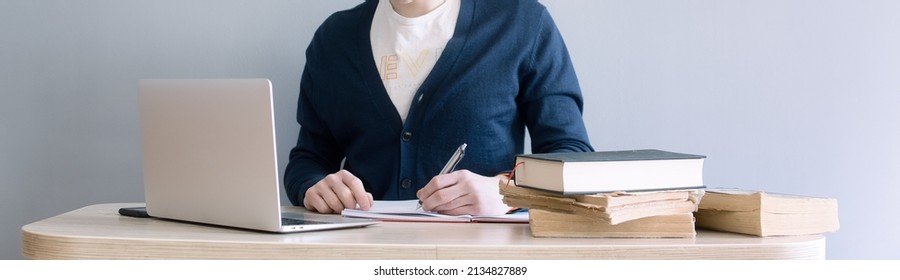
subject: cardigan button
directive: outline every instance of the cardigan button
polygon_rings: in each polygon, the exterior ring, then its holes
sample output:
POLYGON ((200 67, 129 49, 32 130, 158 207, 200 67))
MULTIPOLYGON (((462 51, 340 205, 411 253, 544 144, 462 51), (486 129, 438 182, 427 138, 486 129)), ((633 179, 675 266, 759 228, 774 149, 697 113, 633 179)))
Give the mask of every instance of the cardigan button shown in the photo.
POLYGON ((410 141, 412 137, 412 133, 407 131, 402 134, 401 139, 405 142, 406 142, 410 141))
POLYGON ((405 189, 409 189, 412 184, 411 180, 407 178, 406 178, 401 181, 401 188, 405 189))

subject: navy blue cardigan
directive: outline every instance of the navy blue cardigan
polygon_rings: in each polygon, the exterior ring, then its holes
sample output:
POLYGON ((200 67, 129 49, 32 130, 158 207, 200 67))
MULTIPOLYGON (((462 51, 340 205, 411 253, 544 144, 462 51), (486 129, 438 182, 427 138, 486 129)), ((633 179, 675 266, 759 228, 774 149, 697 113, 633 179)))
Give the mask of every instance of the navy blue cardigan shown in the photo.
POLYGON ((437 174, 458 146, 467 142, 466 155, 457 167, 489 177, 512 169, 515 155, 523 152, 526 125, 531 138, 532 153, 576 151, 592 151, 582 118, 582 96, 570 58, 560 34, 545 7, 534 0, 463 0, 454 34, 432 70, 415 94, 406 123, 402 122, 381 81, 371 50, 370 27, 377 1, 370 0, 351 9, 332 14, 318 29, 306 52, 307 61, 302 75, 297 118, 301 127, 297 146, 292 149, 285 176, 287 194, 294 205, 301 205, 307 189, 327 175, 343 168, 356 175, 377 200, 415 199, 415 193, 437 174))

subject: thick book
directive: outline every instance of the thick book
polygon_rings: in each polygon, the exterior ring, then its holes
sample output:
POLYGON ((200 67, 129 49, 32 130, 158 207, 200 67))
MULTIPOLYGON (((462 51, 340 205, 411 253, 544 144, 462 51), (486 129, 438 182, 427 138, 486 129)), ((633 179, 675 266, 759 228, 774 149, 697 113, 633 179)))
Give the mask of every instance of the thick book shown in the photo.
POLYGON ((509 180, 503 178, 500 182, 500 191, 503 196, 503 202, 509 206, 533 209, 538 209, 580 215, 595 220, 613 225, 653 216, 691 213, 697 210, 697 203, 702 193, 700 189, 636 192, 622 192, 570 195, 565 195, 553 192, 521 187, 509 180))
POLYGON ((567 194, 579 194, 624 191, 639 191, 696 188, 704 188, 703 175, 703 164, 706 157, 702 155, 688 154, 649 149, 641 150, 536 154, 517 155, 514 178, 517 185, 567 194))
POLYGON ((759 236, 773 236, 819 234, 837 231, 839 227, 838 209, 837 200, 832 198, 824 198, 799 195, 773 193, 760 191, 728 188, 710 188, 701 200, 696 215, 698 227, 721 231, 740 233, 759 236))
POLYGON ((647 217, 614 225, 607 224, 581 215, 536 209, 532 209, 530 215, 530 229, 534 237, 570 237, 574 238, 595 237, 626 238, 691 238, 696 236, 693 213, 688 213, 647 217))
POLYGON ((401 200, 395 201, 381 200, 377 200, 369 210, 363 210, 355 208, 349 208, 345 209, 341 212, 342 216, 357 218, 365 218, 389 222, 483 222, 506 223, 527 223, 529 218, 529 213, 526 211, 519 211, 508 214, 492 216, 462 215, 448 215, 425 211, 418 206, 418 200, 401 200))

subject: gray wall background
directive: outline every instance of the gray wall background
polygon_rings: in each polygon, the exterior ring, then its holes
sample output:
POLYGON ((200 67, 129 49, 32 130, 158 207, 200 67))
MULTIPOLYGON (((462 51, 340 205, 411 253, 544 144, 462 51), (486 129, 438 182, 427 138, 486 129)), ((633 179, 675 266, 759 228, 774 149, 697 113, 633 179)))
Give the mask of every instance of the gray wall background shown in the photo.
MULTIPOLYGON (((739 187, 838 198, 842 230, 828 235, 827 253, 830 259, 900 259, 900 210, 894 207, 900 194, 900 19, 900 1, 778 0, 740 1, 735 0, 545 1, 569 45, 586 99, 585 116, 592 142, 598 150, 654 148, 708 155, 704 177, 709 186, 739 187)), ((279 147, 282 169, 299 128, 293 120, 304 51, 316 27, 332 12, 359 4, 359 0, 327 1, 267 0, 262 1, 146 0, 0 0, 0 258, 21 259, 20 227, 26 224, 91 204, 143 201, 135 82, 141 78, 270 78, 274 83, 279 147)))

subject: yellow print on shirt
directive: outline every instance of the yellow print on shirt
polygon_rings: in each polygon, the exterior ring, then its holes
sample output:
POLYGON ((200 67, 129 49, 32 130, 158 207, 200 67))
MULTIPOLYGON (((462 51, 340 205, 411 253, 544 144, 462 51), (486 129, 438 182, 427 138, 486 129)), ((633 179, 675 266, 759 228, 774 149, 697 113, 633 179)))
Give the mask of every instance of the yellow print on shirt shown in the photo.
POLYGON ((382 80, 395 80, 400 79, 400 69, 398 60, 402 60, 404 65, 408 70, 412 77, 418 77, 423 68, 427 62, 431 62, 431 67, 436 61, 443 48, 435 48, 434 54, 428 49, 421 50, 415 58, 406 53, 387 55, 381 57, 379 61, 378 69, 381 75, 382 80), (433 61, 428 61, 430 59, 433 61))
POLYGON ((414 60, 410 59, 412 58, 406 54, 402 54, 402 58, 406 65, 409 69, 413 77, 417 77, 429 53, 429 49, 424 49, 419 53, 418 57, 414 60))
POLYGON ((380 59, 379 67, 379 71, 381 75, 382 80, 393 80, 398 79, 398 55, 388 55, 384 56, 380 59))

